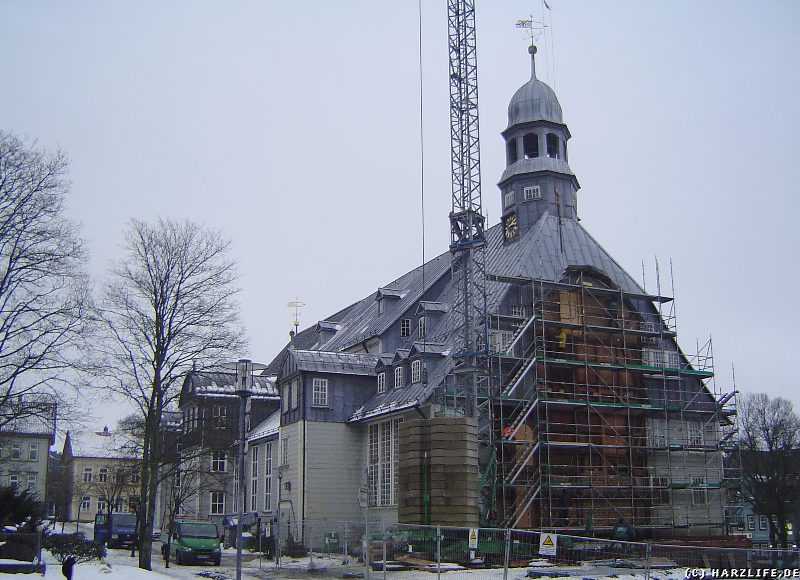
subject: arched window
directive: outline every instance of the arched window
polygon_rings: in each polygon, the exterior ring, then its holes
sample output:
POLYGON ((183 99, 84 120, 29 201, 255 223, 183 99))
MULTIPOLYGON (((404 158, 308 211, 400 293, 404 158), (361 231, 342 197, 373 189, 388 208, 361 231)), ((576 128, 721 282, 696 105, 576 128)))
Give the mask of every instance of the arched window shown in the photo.
POLYGON ((534 158, 539 156, 539 146, 538 135, 534 133, 528 133, 523 138, 523 149, 524 155, 526 159, 534 158))
POLYGON ((547 147, 547 157, 555 159, 560 159, 559 148, 559 139, 557 135, 553 133, 548 133, 546 137, 547 147))
POLYGON ((395 380, 394 385, 395 388, 400 388, 404 386, 404 370, 402 366, 398 366, 400 367, 395 368, 394 376, 395 380))
POLYGON ((509 165, 514 163, 518 160, 517 149, 517 138, 513 138, 508 141, 507 146, 507 164, 509 165))

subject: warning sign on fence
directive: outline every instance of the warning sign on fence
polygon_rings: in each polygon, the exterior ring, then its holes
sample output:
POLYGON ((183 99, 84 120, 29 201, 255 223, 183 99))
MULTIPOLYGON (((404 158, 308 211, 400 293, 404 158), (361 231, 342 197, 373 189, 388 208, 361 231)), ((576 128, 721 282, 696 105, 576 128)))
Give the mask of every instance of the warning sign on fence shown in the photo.
POLYGON ((473 528, 469 530, 469 543, 468 550, 478 550, 478 528, 473 528))
POLYGON ((557 548, 557 542, 558 536, 555 534, 546 534, 542 533, 540 536, 539 555, 546 556, 556 556, 557 548))

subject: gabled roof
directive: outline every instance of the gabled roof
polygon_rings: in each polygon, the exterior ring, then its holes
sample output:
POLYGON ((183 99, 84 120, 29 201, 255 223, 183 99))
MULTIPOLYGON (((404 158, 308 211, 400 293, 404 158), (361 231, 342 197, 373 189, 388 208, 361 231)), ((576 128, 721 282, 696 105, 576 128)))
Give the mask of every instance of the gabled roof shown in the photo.
POLYGON ((308 350, 297 350, 293 349, 288 352, 299 371, 304 371, 339 374, 362 375, 374 375, 378 356, 376 355, 308 350))
POLYGON ((55 403, 45 402, 26 403, 22 402, 17 407, 0 410, 0 432, 6 434, 29 435, 38 435, 50 438, 52 445, 55 436, 56 408, 55 403))
POLYGON ((401 348, 396 351, 392 362, 395 363, 400 362, 408 358, 410 353, 410 349, 401 348))
POLYGON ((379 288, 376 294, 376 299, 389 298, 402 298, 404 294, 402 290, 388 287, 379 288))
POLYGON ((421 314, 441 314, 446 313, 449 309, 449 305, 441 302, 424 301, 420 301, 419 305, 414 314, 418 316, 421 314))
POLYGON ((412 346, 409 356, 413 356, 416 354, 433 354, 443 356, 449 354, 450 350, 445 343, 415 342, 412 346))

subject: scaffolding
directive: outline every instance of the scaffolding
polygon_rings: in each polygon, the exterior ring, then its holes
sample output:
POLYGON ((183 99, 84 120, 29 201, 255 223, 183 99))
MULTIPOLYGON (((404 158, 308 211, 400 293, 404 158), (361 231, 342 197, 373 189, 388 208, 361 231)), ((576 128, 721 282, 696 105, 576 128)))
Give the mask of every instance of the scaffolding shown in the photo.
POLYGON ((501 526, 608 534, 620 521, 649 536, 722 535, 733 527, 741 512, 735 502, 740 481, 733 462, 722 461, 735 436, 735 393, 718 393, 714 382, 712 341, 698 346, 696 354, 688 355, 678 349, 674 303, 670 297, 621 290, 599 272, 575 269, 558 282, 536 279, 489 277, 513 287, 492 317, 490 341, 495 431, 497 521, 501 526))

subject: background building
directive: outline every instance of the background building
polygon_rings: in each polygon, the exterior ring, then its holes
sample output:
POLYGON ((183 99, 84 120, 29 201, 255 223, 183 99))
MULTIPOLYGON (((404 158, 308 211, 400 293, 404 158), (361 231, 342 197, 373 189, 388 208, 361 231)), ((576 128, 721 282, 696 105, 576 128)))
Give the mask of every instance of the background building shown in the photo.
POLYGON ((0 435, 0 484, 30 489, 44 502, 47 494, 48 461, 50 446, 55 443, 56 414, 56 404, 47 402, 31 402, 19 401, 15 403, 18 407, 14 413, 15 417, 3 425, 0 435))

